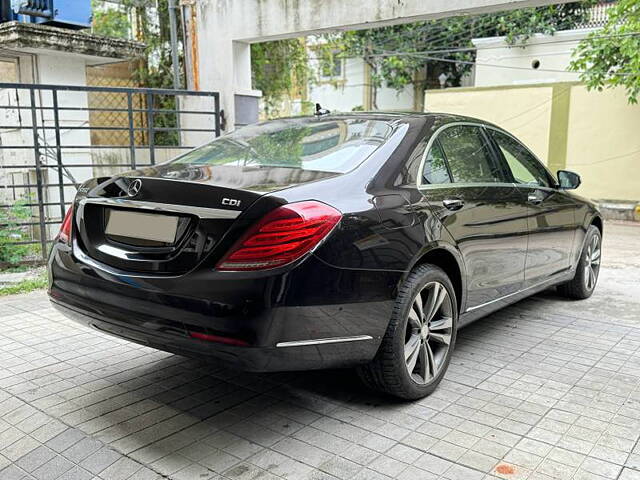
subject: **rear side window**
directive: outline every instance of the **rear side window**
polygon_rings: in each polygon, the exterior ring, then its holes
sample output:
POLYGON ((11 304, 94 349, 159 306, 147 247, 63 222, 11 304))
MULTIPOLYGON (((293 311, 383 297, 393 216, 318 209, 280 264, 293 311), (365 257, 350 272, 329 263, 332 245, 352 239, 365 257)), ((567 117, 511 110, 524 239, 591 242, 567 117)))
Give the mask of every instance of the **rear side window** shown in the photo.
POLYGON ((489 129, 491 135, 497 144, 507 164, 515 182, 521 184, 549 187, 549 181, 549 177, 544 167, 539 162, 523 145, 513 138, 496 130, 489 129))
POLYGON ((425 160, 423 175, 423 182, 427 184, 442 184, 451 182, 445 157, 439 142, 436 140, 431 147, 425 160))
POLYGON ((448 163, 454 183, 499 183, 504 181, 499 166, 494 162, 488 142, 480 127, 467 125, 460 125, 447 128, 437 136, 448 163))

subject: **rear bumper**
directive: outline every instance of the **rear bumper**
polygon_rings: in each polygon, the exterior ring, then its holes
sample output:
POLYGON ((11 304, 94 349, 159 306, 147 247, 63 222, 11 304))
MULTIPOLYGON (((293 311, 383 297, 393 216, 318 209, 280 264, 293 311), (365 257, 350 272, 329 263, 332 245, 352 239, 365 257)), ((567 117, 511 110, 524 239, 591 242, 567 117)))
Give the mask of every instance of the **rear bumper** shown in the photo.
POLYGON ((312 256, 292 270, 264 276, 206 271, 194 272, 178 277, 130 277, 78 259, 66 245, 55 244, 49 262, 50 281, 49 294, 54 306, 68 318, 108 334, 157 349, 219 362, 248 371, 283 371, 346 367, 368 362, 374 357, 389 320, 393 303, 388 283, 394 280, 376 272, 375 278, 381 288, 373 288, 370 273, 331 268, 312 256), (232 345, 193 338, 189 333, 193 331, 245 341, 247 346, 232 345))
POLYGON ((83 311, 65 305, 51 298, 53 306, 67 317, 81 324, 132 342, 160 350, 223 364, 246 371, 261 372, 304 370, 327 368, 338 368, 351 366, 367 361, 370 356, 374 339, 370 337, 357 342, 350 342, 316 345, 281 347, 245 347, 206 342, 184 336, 166 334, 136 327, 108 318, 97 318, 83 311), (354 343, 364 343, 354 347, 354 343))

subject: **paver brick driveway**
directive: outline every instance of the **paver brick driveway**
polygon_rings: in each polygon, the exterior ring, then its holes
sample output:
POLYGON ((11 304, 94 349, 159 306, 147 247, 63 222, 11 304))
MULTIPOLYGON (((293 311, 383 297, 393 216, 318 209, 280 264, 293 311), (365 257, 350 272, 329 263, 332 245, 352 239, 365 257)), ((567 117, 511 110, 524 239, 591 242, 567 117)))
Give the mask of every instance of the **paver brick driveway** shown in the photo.
POLYGON ((351 372, 335 371, 261 375, 240 373, 128 343, 76 325, 52 310, 44 293, 0 298, 0 478, 141 480, 164 477, 176 479, 382 479, 390 477, 410 480, 507 478, 524 479, 640 479, 640 226, 608 223, 605 227, 604 257, 599 288, 590 300, 579 302, 565 301, 550 291, 507 308, 461 331, 449 373, 432 396, 414 403, 402 403, 364 391, 351 372))

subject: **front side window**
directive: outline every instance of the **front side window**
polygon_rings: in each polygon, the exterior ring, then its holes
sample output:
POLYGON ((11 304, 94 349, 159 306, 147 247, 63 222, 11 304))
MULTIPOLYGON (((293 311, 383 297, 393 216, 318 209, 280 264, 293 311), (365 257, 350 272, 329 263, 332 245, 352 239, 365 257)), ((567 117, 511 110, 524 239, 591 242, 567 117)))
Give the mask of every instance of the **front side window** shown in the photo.
POLYGON ((546 187, 550 187, 549 178, 546 170, 532 154, 525 147, 512 137, 495 130, 489 129, 491 135, 497 144, 504 157, 515 182, 520 184, 546 187))
POLYGON ((427 184, 439 184, 450 183, 451 181, 446 163, 445 157, 439 142, 436 140, 431 147, 425 159, 423 175, 423 182, 427 184))
POLYGON ((480 127, 467 125, 457 125, 445 129, 437 136, 449 166, 454 183, 499 183, 504 181, 499 167, 493 160, 487 140, 480 127))

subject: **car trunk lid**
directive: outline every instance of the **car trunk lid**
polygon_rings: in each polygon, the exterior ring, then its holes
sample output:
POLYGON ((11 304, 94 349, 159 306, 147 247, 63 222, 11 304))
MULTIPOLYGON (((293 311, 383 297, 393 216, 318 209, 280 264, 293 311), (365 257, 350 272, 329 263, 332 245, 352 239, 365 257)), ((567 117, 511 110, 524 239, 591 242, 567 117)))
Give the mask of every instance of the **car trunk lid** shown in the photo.
MULTIPOLYGON (((237 218, 266 193, 293 185, 327 177, 328 173, 304 171, 287 168, 267 168, 263 169, 219 166, 215 168, 183 165, 179 167, 152 168, 113 178, 100 184, 79 201, 77 214, 77 245, 90 257, 102 263, 126 272, 177 275, 191 270, 210 254, 225 236, 237 237, 242 231, 235 222, 237 218)), ((277 207, 278 201, 274 199, 257 209, 258 213, 277 207)))

